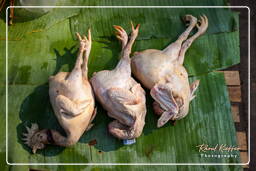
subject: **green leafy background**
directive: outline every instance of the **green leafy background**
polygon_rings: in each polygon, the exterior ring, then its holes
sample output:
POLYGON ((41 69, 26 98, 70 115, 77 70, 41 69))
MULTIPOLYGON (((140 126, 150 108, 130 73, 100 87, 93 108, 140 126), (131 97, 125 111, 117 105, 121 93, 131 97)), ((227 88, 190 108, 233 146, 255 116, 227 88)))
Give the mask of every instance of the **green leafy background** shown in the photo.
MULTIPOLYGON (((233 12, 229 9, 169 8, 158 9, 126 8, 119 9, 107 8, 61 9, 54 9, 42 16, 28 17, 30 13, 23 9, 15 10, 16 17, 13 25, 9 27, 8 58, 8 162, 13 163, 157 163, 236 163, 240 162, 239 153, 235 151, 231 154, 237 154, 238 158, 201 158, 196 145, 203 144, 214 145, 218 144, 237 145, 234 125, 231 114, 229 100, 223 74, 212 72, 239 63, 239 29, 238 14, 233 12), (38 123, 41 128, 57 129, 64 134, 53 113, 48 95, 48 77, 60 71, 70 71, 74 64, 78 47, 74 32, 86 33, 88 27, 92 29, 93 44, 89 62, 89 75, 96 71, 107 69, 113 69, 117 63, 120 50, 120 45, 113 35, 113 24, 122 26, 130 32, 130 21, 141 24, 139 36, 132 51, 138 51, 150 48, 162 49, 177 38, 186 29, 181 17, 186 14, 192 14, 198 17, 204 13, 209 19, 209 28, 205 34, 194 42, 186 54, 185 65, 190 75, 190 81, 197 79, 201 80, 196 99, 191 102, 189 115, 174 126, 167 124, 161 129, 156 128, 157 118, 152 111, 152 99, 147 95, 147 111, 146 123, 143 133, 137 140, 136 144, 129 146, 123 146, 122 142, 111 136, 107 131, 107 125, 111 120, 98 103, 98 113, 94 122, 95 126, 81 137, 80 141, 73 147, 65 148, 50 146, 32 156, 30 149, 21 142, 21 133, 25 131, 24 127, 34 122, 38 123), (97 145, 89 146, 87 142, 97 139, 97 145)), ((56 5, 205 5, 227 5, 222 0, 214 1, 196 1, 191 0, 177 1, 160 0, 156 1, 93 1, 62 1, 56 5)), ((124 166, 8 166, 4 164, 0 166, 0 170, 29 170, 27 168, 53 170, 106 170, 110 169, 123 170, 124 166)), ((0 130, 5 130, 5 71, 5 31, 0 31, 0 52, 1 56, 0 63, 1 68, 0 77, 1 82, 0 89, 1 119, 0 130)), ((239 166, 125 166, 127 169, 144 170, 148 169, 171 170, 241 170, 239 166)), ((0 142, 0 156, 1 163, 5 163, 5 144, 0 142)), ((5 21, 0 19, 0 29, 5 30, 5 21)), ((1 131, 0 141, 5 142, 5 133, 1 131)))

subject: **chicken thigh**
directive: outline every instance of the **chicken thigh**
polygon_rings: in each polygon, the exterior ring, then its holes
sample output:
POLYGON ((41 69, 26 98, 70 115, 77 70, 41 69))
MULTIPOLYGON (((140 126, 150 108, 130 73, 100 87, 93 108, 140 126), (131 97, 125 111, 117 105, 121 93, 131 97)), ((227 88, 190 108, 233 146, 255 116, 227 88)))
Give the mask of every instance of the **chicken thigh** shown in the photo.
POLYGON ((135 52, 131 62, 132 72, 135 76, 146 88, 150 89, 150 93, 154 100, 153 107, 156 114, 161 115, 156 126, 160 127, 164 125, 168 120, 178 120, 184 118, 188 114, 190 101, 195 97, 194 93, 199 85, 199 80, 197 80, 191 84, 189 84, 188 75, 186 70, 183 65, 185 53, 195 39, 196 39, 206 31, 208 26, 208 20, 206 16, 201 16, 198 23, 196 18, 191 15, 186 15, 184 18, 189 24, 188 28, 183 32, 175 42, 171 44, 163 50, 148 49, 141 52, 135 52), (195 26, 198 30, 194 35, 189 38, 188 37, 190 33, 195 26))
POLYGON ((105 110, 107 110, 109 116, 115 119, 108 126, 109 132, 114 136, 120 139, 126 140, 130 140, 138 137, 141 135, 145 122, 144 122, 146 113, 145 98, 145 93, 141 86, 131 77, 130 55, 132 46, 138 34, 139 28, 138 24, 135 29, 132 24, 132 32, 129 40, 127 34, 123 28, 119 26, 114 26, 117 32, 116 37, 120 40, 122 45, 121 58, 115 69, 111 70, 106 70, 95 73, 91 79, 91 83, 93 87, 96 97, 102 105, 105 110))
POLYGON ((49 91, 50 101, 52 105, 55 115, 63 129, 65 130, 67 137, 62 136, 60 133, 54 130, 47 129, 39 130, 38 125, 33 123, 31 128, 27 128, 28 133, 24 133, 25 139, 25 143, 32 148, 33 153, 35 153, 37 149, 43 149, 45 146, 45 144, 52 144, 62 146, 70 146, 74 144, 78 141, 82 134, 92 126, 91 123, 94 118, 96 114, 96 110, 94 108, 95 105, 93 92, 87 76, 87 64, 90 52, 91 46, 91 34, 89 29, 88 34, 88 38, 83 35, 83 39, 77 32, 77 36, 80 42, 80 46, 76 63, 74 69, 70 72, 60 72, 56 75, 49 78, 49 91))

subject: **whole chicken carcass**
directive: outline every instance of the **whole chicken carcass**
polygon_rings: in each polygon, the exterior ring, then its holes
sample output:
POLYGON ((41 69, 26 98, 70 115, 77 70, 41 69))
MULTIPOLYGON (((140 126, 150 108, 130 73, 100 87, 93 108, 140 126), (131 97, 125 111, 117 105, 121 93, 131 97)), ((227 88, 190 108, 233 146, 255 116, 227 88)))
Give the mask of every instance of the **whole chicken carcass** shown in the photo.
POLYGON ((94 118, 96 114, 94 98, 93 92, 87 76, 88 69, 87 68, 87 64, 91 48, 91 34, 89 29, 88 34, 88 39, 85 35, 83 38, 77 33, 77 36, 80 42, 80 46, 76 63, 74 69, 70 72, 60 72, 56 75, 49 78, 49 94, 51 103, 55 114, 60 124, 66 133, 67 137, 62 136, 60 133, 55 130, 46 129, 40 130, 39 129, 37 124, 32 124, 32 128, 27 128, 28 133, 24 133, 25 139, 24 137, 25 142, 28 146, 32 148, 33 153, 36 153, 36 149, 43 149, 45 146, 45 144, 50 144, 62 146, 70 146, 76 143, 84 132, 89 129, 92 125, 91 123, 94 118))
POLYGON ((105 70, 95 73, 91 79, 91 83, 93 87, 96 97, 102 105, 105 110, 107 110, 109 116, 115 119, 108 126, 109 132, 114 136, 120 139, 126 140, 130 140, 138 137, 141 135, 145 122, 144 122, 146 113, 145 98, 145 93, 141 86, 131 77, 130 55, 132 46, 138 34, 139 28, 138 24, 135 29, 132 24, 132 31, 129 41, 127 34, 123 28, 119 26, 114 26, 117 32, 117 38, 121 41, 122 45, 121 58, 115 69, 111 70, 105 70))
POLYGON ((189 104, 191 100, 195 97, 194 93, 199 85, 199 80, 197 80, 191 84, 189 84, 188 75, 186 70, 183 66, 184 59, 185 53, 195 39, 196 39, 206 31, 208 26, 208 20, 206 16, 201 16, 198 23, 196 18, 191 15, 185 15, 184 19, 189 22, 189 26, 179 37, 175 42, 171 44, 163 50, 148 49, 140 52, 136 52, 132 58, 131 67, 132 65, 132 72, 135 76, 146 88, 150 89, 150 93, 154 100, 153 107, 156 114, 161 115, 156 126, 160 127, 164 125, 168 120, 178 120, 184 118, 188 114, 189 110, 189 104), (195 26, 197 27, 198 31, 194 35, 189 38, 188 37, 190 33, 195 26))

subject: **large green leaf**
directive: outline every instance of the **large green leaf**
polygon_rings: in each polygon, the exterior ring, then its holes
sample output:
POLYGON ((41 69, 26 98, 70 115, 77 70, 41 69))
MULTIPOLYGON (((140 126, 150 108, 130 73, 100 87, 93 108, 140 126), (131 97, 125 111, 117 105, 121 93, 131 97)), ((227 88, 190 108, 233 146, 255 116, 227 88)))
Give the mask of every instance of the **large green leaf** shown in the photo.
MULTIPOLYGON (((55 8, 57 9, 52 9, 52 11, 43 16, 33 20, 27 22, 15 23, 11 28, 10 26, 8 32, 9 38, 8 36, 9 40, 19 40, 23 38, 25 36, 36 32, 40 32, 44 30, 48 29, 55 24, 60 22, 70 17, 78 14, 79 9, 75 8, 69 9, 64 11, 63 9, 55 8)), ((17 9, 14 11, 20 12, 20 13, 26 9, 17 9)))
MULTIPOLYGON (((55 57, 55 55, 61 55, 62 49, 58 50, 58 47, 65 47, 64 44, 69 44, 69 49, 65 49, 67 60, 71 59, 69 55, 74 55, 76 49, 72 49, 70 46, 71 44, 75 46, 76 44, 71 38, 74 34, 70 34, 69 27, 66 20, 66 25, 62 26, 63 22, 58 23, 59 28, 62 32, 54 32, 46 30, 44 33, 40 34, 27 35, 26 39, 19 41, 9 41, 10 51, 13 48, 18 49, 9 54, 10 60, 10 65, 14 64, 14 66, 9 66, 10 72, 20 73, 24 76, 19 79, 21 80, 16 80, 12 76, 17 76, 13 74, 10 78, 10 83, 22 81, 24 84, 28 81, 32 84, 44 81, 49 76, 48 71, 54 70, 54 65, 52 65, 52 61, 55 57), (25 60, 28 60, 31 65, 38 62, 38 60, 44 60, 40 67, 44 71, 40 73, 31 71, 29 66, 24 65, 29 62, 25 60), (35 41, 42 44, 46 44, 49 46, 36 46, 32 49, 28 50, 35 41), (29 76, 25 76, 28 71, 31 75, 29 76), (15 59, 15 63, 11 61, 15 59), (17 62, 17 60, 21 60, 21 62, 17 62), (39 78, 38 74, 42 74, 39 78), (34 58, 36 53, 37 58, 34 58), (26 79, 30 79, 30 82, 26 79)), ((187 68, 190 75, 195 75, 204 73, 219 69, 222 69, 235 64, 239 63, 239 40, 238 31, 234 31, 227 33, 211 34, 205 35, 198 39, 187 52, 185 60, 185 65, 187 68), (221 49, 227 49, 224 51, 221 49)), ((114 37, 107 37, 97 39, 97 35, 93 44, 93 53, 90 55, 98 59, 93 59, 94 62, 89 62, 89 68, 102 69, 107 69, 98 65, 108 67, 104 64, 108 62, 114 66, 118 60, 110 60, 113 56, 117 56, 120 50, 119 45, 114 37), (101 61, 99 65, 95 60, 101 61), (96 66, 98 67, 91 67, 91 65, 96 66)), ((154 38, 143 40, 139 40, 136 42, 134 50, 137 51, 152 48, 162 49, 175 40, 178 35, 175 35, 172 39, 166 38, 154 38)), ((147 29, 142 29, 148 27, 142 26, 139 34, 143 34, 147 33, 147 29)), ((97 33, 97 29, 92 25, 93 35, 97 33)), ((84 32, 88 26, 85 26, 78 31, 80 32, 84 32)), ((180 28, 178 32, 182 32, 185 28, 180 28)), ((107 28, 112 29, 110 24, 107 28)), ((90 74, 95 70, 91 69, 90 74)), ((128 19, 125 23, 129 23, 128 19)), ((57 62, 64 62, 61 60, 57 62)))
MULTIPOLYGON (((76 53, 70 52, 69 49, 74 45, 78 44, 72 40, 71 34, 69 28, 69 20, 67 19, 54 26, 51 29, 28 36, 26 38, 19 41, 8 41, 9 50, 8 57, 8 70, 10 74, 8 76, 9 84, 38 84, 43 83, 47 81, 50 74, 56 73, 60 69, 59 67, 65 64, 73 64, 76 59, 76 53), (66 54, 65 55, 60 58, 62 54, 66 54), (56 68, 56 71, 51 70, 56 68)), ((70 70, 71 68, 74 66, 70 66, 70 70)))
MULTIPOLYGON (((230 110, 230 105, 226 89, 224 78, 222 73, 211 73, 197 77, 193 77, 190 81, 197 79, 201 80, 200 86, 195 100, 191 103, 189 115, 174 126, 168 124, 160 129, 156 128, 157 117, 153 113, 151 107, 152 101, 150 97, 147 98, 147 103, 148 109, 145 128, 141 137, 137 139, 136 144, 129 146, 123 146, 122 142, 111 136, 107 131, 107 124, 112 120, 106 116, 106 112, 101 108, 99 109, 94 128, 85 134, 75 146, 70 148, 64 148, 49 146, 44 150, 39 152, 38 154, 32 155, 29 148, 24 145, 20 140, 21 132, 25 131, 24 126, 34 122, 39 123, 40 127, 57 129, 63 133, 52 111, 49 101, 47 84, 43 84, 39 86, 21 85, 13 85, 9 86, 9 147, 8 151, 9 161, 17 163, 22 162, 47 162, 78 163, 85 163, 89 162, 98 163, 161 163, 209 163, 213 162, 218 163, 235 163, 239 162, 239 152, 231 152, 238 158, 202 158, 196 146, 202 144, 208 144, 212 146, 219 144, 224 144, 236 146, 236 141, 234 125, 230 110), (88 146, 87 142, 96 139, 97 143, 95 146, 88 146)), ((64 168, 60 167, 55 169, 60 170, 64 170, 64 168)), ((219 153, 220 154, 231 154, 229 153, 219 153)), ((217 154, 210 152, 207 154, 217 154)))
POLYGON ((152 0, 142 1, 132 0, 126 1, 114 0, 108 1, 110 0, 93 0, 95 1, 87 0, 59 0, 57 5, 76 5, 95 6, 224 6, 228 5, 228 4, 227 0, 216 0, 212 1, 198 0, 181 0, 177 1, 163 0, 152 0))
MULTIPOLYGON (((9 101, 8 124, 9 128, 8 139, 8 161, 18 163, 25 162, 38 163, 60 162, 64 163, 113 162, 163 163, 188 162, 194 163, 201 162, 231 162, 235 163, 240 162, 239 153, 233 152, 239 157, 231 159, 223 158, 202 158, 197 151, 196 145, 204 143, 211 145, 219 144, 236 145, 236 141, 234 125, 230 112, 230 105, 224 80, 223 75, 219 73, 207 73, 239 63, 239 47, 238 16, 227 9, 127 9, 86 9, 80 10, 58 9, 36 19, 21 23, 17 23, 9 28, 8 74, 9 84, 8 93, 9 101), (24 130, 24 125, 29 125, 33 122, 37 122, 41 128, 49 128, 56 129, 64 134, 53 113, 48 96, 48 77, 59 71, 69 71, 73 66, 76 58, 77 48, 77 43, 74 39, 74 31, 84 33, 91 26, 94 40, 89 62, 89 75, 96 71, 115 68, 120 50, 118 42, 113 36, 112 24, 119 24, 130 30, 129 20, 142 24, 139 37, 134 47, 135 51, 151 48, 162 49, 177 38, 181 34, 185 27, 180 17, 188 13, 198 15, 204 12, 209 18, 210 25, 207 34, 198 39, 189 50, 186 55, 185 65, 191 75, 200 75, 202 76, 191 77, 190 80, 200 79, 201 81, 197 97, 191 104, 190 113, 185 119, 178 121, 176 127, 169 124, 160 129, 156 129, 157 117, 153 115, 151 104, 152 100, 148 95, 147 100, 148 111, 145 126, 142 136, 138 138, 136 144, 129 146, 123 146, 121 142, 107 133, 107 125, 111 120, 98 103, 98 112, 95 122, 95 127, 84 135, 75 146, 68 148, 49 146, 35 155, 31 155, 30 149, 21 142, 21 134, 24 130), (97 139, 97 145, 89 146, 87 142, 97 139)), ((77 1, 73 4, 82 5, 165 5, 227 5, 222 0, 214 1, 174 1, 133 1, 77 1)), ((150 169, 169 170, 237 170, 241 167, 227 166, 212 166, 208 167, 202 166, 144 166, 129 166, 128 169, 146 170, 150 169)), ((78 169, 85 170, 113 169, 122 170, 124 166, 23 166, 11 166, 11 170, 27 170, 31 168, 55 170, 74 170, 78 169)), ((5 86, 1 83, 0 92, 0 105, 5 107, 5 86)), ((1 32, 0 55, 5 56, 5 34, 1 32)), ((5 161, 5 145, 0 143, 0 161, 5 161)), ((5 72, 0 72, 0 82, 5 83, 5 72)), ((0 62, 1 69, 5 70, 5 60, 1 57, 0 62)), ((58 3, 67 5, 73 1, 61 1, 58 3)), ((5 24, 0 20, 0 28, 4 30, 5 24)), ((5 136, 1 136, 0 142, 4 142, 5 136)), ((8 168, 1 165, 0 170, 4 170, 8 168)), ((4 121, 4 115, 0 115, 0 120, 4 121)), ((4 130, 4 124, 0 124, 0 129, 4 130)), ((1 113, 5 113, 4 108, 0 108, 1 113)))
MULTIPOLYGON (((8 68, 10 73, 9 78, 9 84, 39 84, 47 81, 49 75, 58 71, 62 65, 67 64, 69 65, 69 71, 73 66, 77 49, 75 48, 77 43, 72 38, 70 33, 68 20, 65 20, 53 28, 42 33, 38 33, 27 37, 26 39, 19 41, 9 41, 9 64, 8 68), (37 72, 39 68, 41 72, 37 72), (35 41, 37 44, 34 46, 35 41), (38 67, 33 67, 34 65, 38 67)), ((238 31, 233 32, 207 35, 200 38, 192 44, 186 55, 185 61, 185 65, 190 75, 196 75, 227 67, 240 62, 239 61, 239 42, 238 31)), ((120 46, 115 38, 111 37, 112 38, 103 38, 98 41, 93 41, 91 56, 89 62, 89 76, 95 71, 106 69, 112 69, 117 63, 120 50, 120 46)), ((142 40, 138 40, 135 45, 134 50, 137 51, 153 48, 162 49, 170 43, 170 39, 159 39, 142 40)))
POLYGON ((186 9, 178 8, 139 8, 133 7, 135 8, 95 8, 86 8, 81 10, 79 15, 71 18, 71 28, 73 33, 80 31, 85 32, 84 27, 89 27, 93 28, 93 35, 95 40, 100 39, 103 37, 109 37, 113 35, 113 25, 121 25, 126 29, 130 28, 130 21, 141 24, 141 29, 137 40, 145 39, 158 38, 170 38, 177 37, 177 34, 180 34, 185 29, 185 25, 181 18, 187 14, 191 14, 195 16, 199 16, 204 14, 208 17, 209 21, 209 27, 207 31, 207 34, 235 31, 238 29, 237 17, 236 13, 232 13, 229 9, 203 8, 184 8, 186 9))

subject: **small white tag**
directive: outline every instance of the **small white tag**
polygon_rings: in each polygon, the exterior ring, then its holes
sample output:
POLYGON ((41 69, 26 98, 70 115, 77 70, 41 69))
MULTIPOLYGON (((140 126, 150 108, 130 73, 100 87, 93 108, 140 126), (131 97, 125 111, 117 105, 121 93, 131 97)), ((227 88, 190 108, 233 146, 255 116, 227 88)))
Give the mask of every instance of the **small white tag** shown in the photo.
POLYGON ((136 143, 136 140, 134 139, 125 139, 127 140, 123 140, 123 144, 126 145, 130 145, 136 143))

